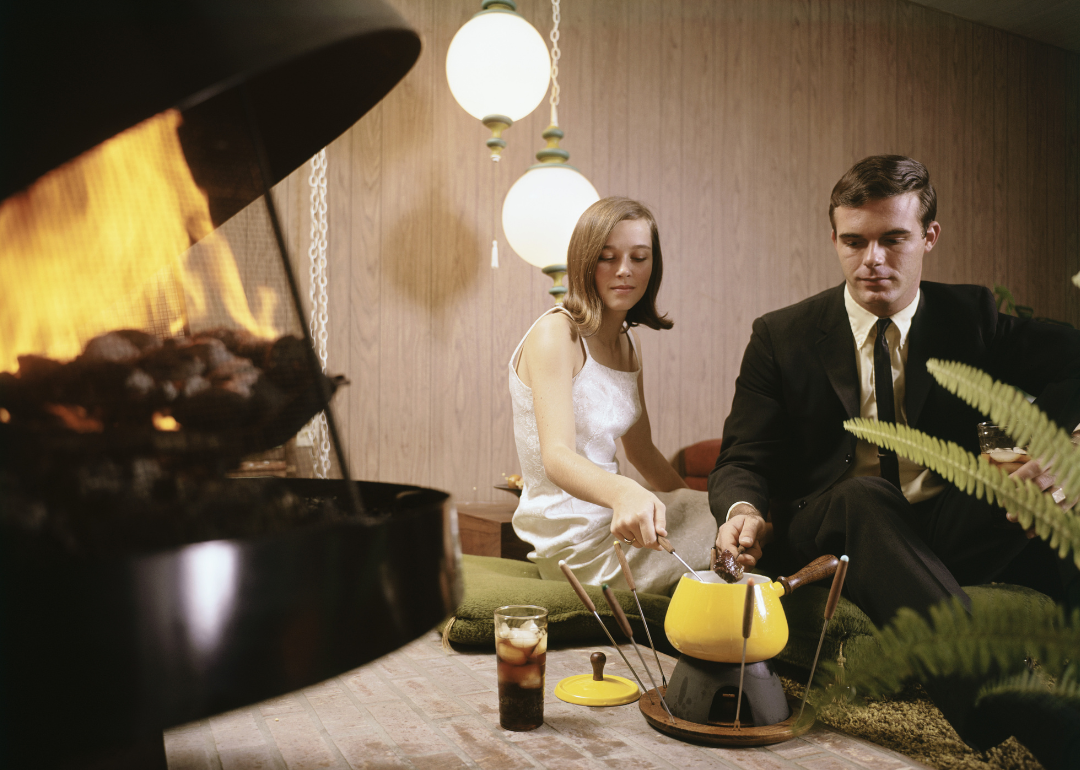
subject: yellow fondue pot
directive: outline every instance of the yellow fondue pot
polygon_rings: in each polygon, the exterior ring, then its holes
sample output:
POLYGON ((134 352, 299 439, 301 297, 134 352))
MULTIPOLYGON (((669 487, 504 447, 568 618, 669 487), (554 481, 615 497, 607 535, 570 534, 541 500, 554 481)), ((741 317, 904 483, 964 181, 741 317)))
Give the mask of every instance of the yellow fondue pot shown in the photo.
POLYGON ((762 575, 745 575, 739 583, 730 584, 711 571, 696 572, 705 582, 698 581, 688 573, 682 577, 674 593, 665 618, 665 631, 670 642, 679 652, 698 659, 738 664, 741 660, 743 647, 742 626, 748 579, 755 582, 751 632, 746 645, 746 664, 761 661, 776 656, 787 643, 789 631, 784 610, 779 600, 800 586, 833 575, 840 561, 834 556, 822 556, 789 578, 782 577, 774 581, 762 575))

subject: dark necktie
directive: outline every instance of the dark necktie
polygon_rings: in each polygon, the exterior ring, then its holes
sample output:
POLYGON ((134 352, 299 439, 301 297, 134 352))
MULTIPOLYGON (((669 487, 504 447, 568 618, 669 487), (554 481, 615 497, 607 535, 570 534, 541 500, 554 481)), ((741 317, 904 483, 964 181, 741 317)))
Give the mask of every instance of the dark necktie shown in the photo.
MULTIPOLYGON (((875 390, 878 416, 878 421, 895 423, 895 412, 891 360, 886 331, 892 321, 887 318, 882 318, 877 321, 877 338, 874 345, 875 390)), ((880 464, 881 476, 899 489, 900 487, 898 460, 894 451, 879 447, 878 454, 880 464)))

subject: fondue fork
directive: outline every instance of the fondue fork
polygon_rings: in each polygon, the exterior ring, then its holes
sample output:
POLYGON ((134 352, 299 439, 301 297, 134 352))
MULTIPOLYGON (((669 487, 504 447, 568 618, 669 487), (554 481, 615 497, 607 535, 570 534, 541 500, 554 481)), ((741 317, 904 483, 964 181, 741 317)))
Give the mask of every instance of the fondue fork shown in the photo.
POLYGON ((687 569, 694 578, 702 582, 705 582, 690 565, 677 554, 667 538, 661 536, 657 536, 657 540, 661 547, 666 551, 677 558, 687 569))
POLYGON ((647 691, 639 677, 605 625, 599 615, 594 604, 571 569, 564 560, 560 560, 558 564, 579 597, 586 607, 593 613, 605 634, 631 672, 641 688, 642 692, 647 691))
POLYGON ((614 544, 614 548, 621 565, 625 579, 634 597, 652 650, 662 677, 662 684, 666 688, 667 682, 654 645, 643 610, 640 603, 631 571, 620 541, 615 539, 614 544))
POLYGON ((606 582, 602 587, 605 598, 611 609, 621 629, 630 641, 642 664, 652 685, 673 725, 675 724, 674 718, 650 671, 647 666, 634 639, 632 630, 623 610, 606 582))
POLYGON ((748 579, 742 627, 743 644, 736 712, 734 724, 734 729, 740 729, 741 700, 743 689, 747 643, 750 635, 753 617, 754 593, 754 579, 748 579))
POLYGON ((810 676, 804 692, 797 722, 801 719, 803 714, 819 657, 825 634, 838 602, 848 566, 849 560, 848 555, 843 555, 833 577, 833 582, 824 612, 824 622, 810 672, 810 676))

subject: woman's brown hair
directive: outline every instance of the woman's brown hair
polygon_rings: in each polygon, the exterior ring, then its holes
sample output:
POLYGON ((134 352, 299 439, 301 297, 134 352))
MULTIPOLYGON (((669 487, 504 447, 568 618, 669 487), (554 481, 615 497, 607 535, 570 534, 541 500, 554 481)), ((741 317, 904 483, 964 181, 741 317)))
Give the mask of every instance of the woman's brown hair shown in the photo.
POLYGON ((653 264, 650 278, 644 296, 627 312, 626 323, 628 328, 641 324, 653 329, 671 329, 674 323, 656 310, 655 300, 662 281, 663 261, 656 220, 650 210, 639 202, 623 197, 608 197, 595 202, 581 215, 572 234, 567 255, 567 291, 562 305, 570 313, 582 336, 589 337, 596 333, 600 326, 604 305, 595 284, 596 265, 611 232, 619 222, 626 220, 645 220, 650 226, 653 264))

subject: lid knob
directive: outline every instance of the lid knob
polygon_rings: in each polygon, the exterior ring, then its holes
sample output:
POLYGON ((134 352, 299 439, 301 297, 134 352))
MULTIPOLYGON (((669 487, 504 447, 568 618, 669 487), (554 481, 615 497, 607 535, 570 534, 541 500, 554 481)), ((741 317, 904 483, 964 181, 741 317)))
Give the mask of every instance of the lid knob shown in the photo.
POLYGON ((602 652, 597 651, 590 656, 590 660, 593 671, 593 675, 592 677, 594 681, 602 682, 604 680, 603 669, 606 663, 606 655, 602 652))

